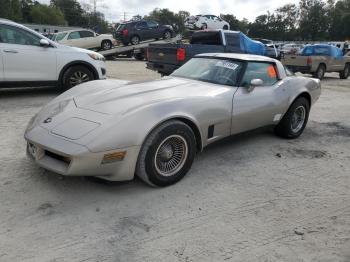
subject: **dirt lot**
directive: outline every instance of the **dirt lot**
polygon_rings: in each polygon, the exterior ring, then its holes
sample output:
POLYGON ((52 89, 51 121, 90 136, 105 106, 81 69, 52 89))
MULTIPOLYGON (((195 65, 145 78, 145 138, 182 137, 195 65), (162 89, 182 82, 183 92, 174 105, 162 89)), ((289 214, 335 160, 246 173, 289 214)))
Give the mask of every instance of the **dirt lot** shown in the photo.
MULTIPOLYGON (((181 182, 172 187, 161 189, 150 188, 138 180, 125 183, 107 183, 93 179, 62 177, 39 168, 26 157, 23 133, 29 119, 48 101, 58 95, 57 91, 47 88, 0 90, 0 261, 70 261, 259 261, 327 261, 331 262, 350 261, 350 80, 344 81, 329 75, 323 82, 323 93, 321 99, 312 110, 308 126, 301 138, 293 141, 276 138, 269 130, 250 133, 230 138, 211 146, 197 156, 191 171, 181 182)), ((109 77, 128 79, 152 79, 160 76, 144 68, 144 62, 117 61, 108 63, 109 77)))

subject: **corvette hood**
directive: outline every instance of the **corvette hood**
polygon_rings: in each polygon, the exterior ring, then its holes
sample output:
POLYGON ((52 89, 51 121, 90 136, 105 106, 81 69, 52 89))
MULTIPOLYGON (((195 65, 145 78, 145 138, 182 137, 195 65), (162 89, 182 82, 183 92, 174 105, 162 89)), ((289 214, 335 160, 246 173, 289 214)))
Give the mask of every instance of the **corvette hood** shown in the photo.
MULTIPOLYGON (((138 82, 130 82, 116 88, 110 89, 99 89, 102 91, 91 93, 87 93, 74 97, 77 107, 97 112, 108 114, 122 114, 129 111, 161 101, 184 98, 190 93, 197 92, 204 88, 205 84, 203 85, 195 81, 179 78, 173 78, 168 78, 154 81, 138 82)), ((95 85, 104 85, 104 81, 98 81, 95 85)))

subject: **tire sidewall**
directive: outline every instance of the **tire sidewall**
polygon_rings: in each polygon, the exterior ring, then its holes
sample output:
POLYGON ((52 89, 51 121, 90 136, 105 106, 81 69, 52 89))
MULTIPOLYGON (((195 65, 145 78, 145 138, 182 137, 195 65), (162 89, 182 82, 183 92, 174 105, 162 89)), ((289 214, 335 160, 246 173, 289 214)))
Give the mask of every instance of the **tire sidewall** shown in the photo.
POLYGON ((163 35, 163 38, 166 39, 170 39, 171 37, 171 32, 168 30, 166 30, 163 35), (166 37, 167 34, 169 34, 169 37, 166 37))
POLYGON ((196 150, 196 142, 194 134, 191 128, 185 124, 180 122, 175 122, 174 124, 168 125, 163 128, 162 127, 156 131, 157 133, 152 140, 150 146, 146 148, 147 152, 144 156, 144 159, 139 159, 139 161, 143 161, 144 165, 143 165, 149 181, 153 185, 162 187, 171 185, 177 182, 183 178, 189 170, 193 162, 195 156, 196 150), (156 152, 159 146, 164 140, 171 135, 178 135, 184 138, 187 142, 188 150, 187 158, 182 168, 174 175, 167 177, 163 176, 158 173, 156 169, 154 160, 156 152))
POLYGON ((299 137, 303 132, 307 124, 309 116, 310 108, 310 106, 308 100, 303 97, 300 97, 292 104, 283 118, 279 124, 276 128, 277 133, 281 136, 292 139, 299 137), (303 106, 305 110, 305 117, 303 125, 301 129, 297 132, 293 132, 292 130, 291 123, 293 115, 296 109, 301 106, 303 106))

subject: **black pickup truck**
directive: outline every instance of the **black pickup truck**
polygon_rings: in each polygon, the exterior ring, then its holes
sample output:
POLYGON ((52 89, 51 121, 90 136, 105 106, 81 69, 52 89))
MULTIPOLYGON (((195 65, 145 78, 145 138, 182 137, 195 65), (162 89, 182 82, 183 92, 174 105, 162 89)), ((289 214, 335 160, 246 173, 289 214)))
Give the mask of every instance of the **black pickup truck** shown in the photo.
POLYGON ((266 49, 265 45, 258 41, 254 41, 242 33, 241 32, 224 30, 205 30, 201 31, 198 31, 193 34, 191 38, 190 44, 150 44, 147 50, 147 68, 158 72, 163 75, 168 75, 184 64, 186 62, 197 54, 208 53, 224 53, 228 52, 233 53, 242 53, 262 55, 266 55, 266 49))

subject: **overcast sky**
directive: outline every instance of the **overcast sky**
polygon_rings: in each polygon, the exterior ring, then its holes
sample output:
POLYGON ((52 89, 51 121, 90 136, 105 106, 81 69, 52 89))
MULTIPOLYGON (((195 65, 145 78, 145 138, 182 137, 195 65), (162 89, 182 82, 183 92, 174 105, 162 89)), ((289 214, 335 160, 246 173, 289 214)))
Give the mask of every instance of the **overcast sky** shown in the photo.
MULTIPOLYGON (((138 14, 143 15, 147 14, 155 8, 167 8, 175 12, 182 10, 189 11, 192 15, 199 14, 211 14, 220 15, 221 13, 228 14, 233 14, 240 19, 246 18, 252 22, 256 16, 266 13, 268 10, 272 11, 281 6, 288 3, 298 3, 300 0, 218 0, 214 1, 200 0, 126 0, 97 0, 98 4, 98 8, 97 9, 105 14, 107 20, 112 21, 118 21, 123 18, 124 12, 126 12, 126 18, 129 19, 134 15, 138 14)), ((92 4, 94 0, 79 0, 83 4, 92 4)), ((39 0, 43 3, 49 3, 49 0, 39 0)))

